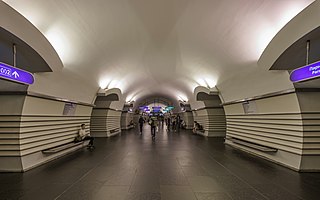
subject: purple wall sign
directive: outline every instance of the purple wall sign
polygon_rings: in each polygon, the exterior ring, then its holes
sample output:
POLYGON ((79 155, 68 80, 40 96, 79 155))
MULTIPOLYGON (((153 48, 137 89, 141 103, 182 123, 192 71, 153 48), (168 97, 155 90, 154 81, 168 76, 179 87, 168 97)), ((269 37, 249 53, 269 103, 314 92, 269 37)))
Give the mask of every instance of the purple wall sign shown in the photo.
POLYGON ((25 84, 29 85, 34 83, 34 79, 33 75, 29 72, 22 70, 0 62, 0 78, 1 78, 25 84))
POLYGON ((296 69, 291 72, 290 76, 290 80, 295 83, 298 82, 304 81, 312 79, 319 77, 320 77, 320 61, 319 61, 312 64, 296 69))

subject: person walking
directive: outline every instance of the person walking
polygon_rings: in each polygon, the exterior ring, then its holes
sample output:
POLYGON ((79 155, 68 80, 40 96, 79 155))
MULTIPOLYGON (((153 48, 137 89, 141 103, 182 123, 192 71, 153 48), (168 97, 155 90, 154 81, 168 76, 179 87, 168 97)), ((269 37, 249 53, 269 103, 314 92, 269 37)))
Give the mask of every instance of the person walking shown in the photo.
POLYGON ((156 120, 155 119, 151 117, 149 123, 151 127, 151 130, 152 140, 155 140, 156 128, 156 120))
POLYGON ((143 117, 141 115, 139 119, 140 135, 141 133, 142 135, 143 125, 145 121, 143 117))
POLYGON ((172 119, 172 131, 176 132, 176 116, 173 116, 172 119))
POLYGON ((176 118, 176 121, 177 131, 180 132, 181 122, 181 118, 179 114, 178 114, 176 118))
POLYGON ((167 128, 168 132, 170 132, 171 120, 170 115, 167 119, 167 128))

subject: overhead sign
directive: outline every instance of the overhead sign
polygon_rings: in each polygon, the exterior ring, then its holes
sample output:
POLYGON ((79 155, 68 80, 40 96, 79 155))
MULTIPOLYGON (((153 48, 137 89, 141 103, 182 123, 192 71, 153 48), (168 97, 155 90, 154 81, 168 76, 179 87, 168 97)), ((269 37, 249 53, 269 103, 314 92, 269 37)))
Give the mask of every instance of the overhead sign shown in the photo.
POLYGON ((312 79, 319 77, 320 77, 320 61, 317 62, 297 69, 296 69, 291 72, 290 76, 290 80, 295 83, 298 82, 304 81, 312 79))
POLYGON ((173 109, 175 108, 172 106, 168 106, 164 109, 167 111, 169 111, 173 109))
POLYGON ((22 70, 6 64, 0 62, 0 78, 1 78, 25 84, 29 85, 34 83, 34 79, 33 75, 29 72, 22 70))

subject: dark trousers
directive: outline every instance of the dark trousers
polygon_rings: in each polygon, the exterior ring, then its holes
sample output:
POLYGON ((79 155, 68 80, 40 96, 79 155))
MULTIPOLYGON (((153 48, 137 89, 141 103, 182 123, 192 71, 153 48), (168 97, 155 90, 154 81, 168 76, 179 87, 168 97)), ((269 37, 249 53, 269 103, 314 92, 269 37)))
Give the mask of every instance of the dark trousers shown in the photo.
POLYGON ((140 123, 140 131, 142 134, 143 123, 140 123))
POLYGON ((151 130, 152 138, 154 138, 156 133, 156 126, 151 126, 151 130))
POLYGON ((83 140, 83 141, 87 140, 91 140, 89 142, 89 145, 93 146, 93 144, 94 138, 90 136, 86 136, 83 140))

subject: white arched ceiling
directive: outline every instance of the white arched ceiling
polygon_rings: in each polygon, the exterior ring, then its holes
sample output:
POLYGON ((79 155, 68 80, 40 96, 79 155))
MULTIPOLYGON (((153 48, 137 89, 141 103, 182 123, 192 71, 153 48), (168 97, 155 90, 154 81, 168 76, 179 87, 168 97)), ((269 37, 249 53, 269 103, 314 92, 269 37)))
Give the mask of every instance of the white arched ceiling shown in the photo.
POLYGON ((61 89, 61 95, 72 94, 74 99, 78 95, 77 100, 92 101, 99 85, 110 88, 120 88, 124 96, 136 101, 154 94, 169 96, 173 99, 180 99, 194 101, 193 92, 198 85, 212 87, 216 85, 223 97, 224 101, 228 101, 286 89, 293 87, 289 80, 287 72, 271 72, 262 68, 258 68, 257 62, 264 49, 279 30, 297 14, 314 1, 312 0, 247 0, 243 1, 227 0, 160 0, 97 0, 91 1, 79 0, 75 1, 69 0, 30 0, 26 1, 12 0, 5 0, 5 2, 27 18, 34 26, 38 28, 51 43, 59 55, 66 71, 78 77, 67 81, 75 83, 64 86, 55 86, 53 82, 66 82, 63 77, 68 77, 62 70, 61 75, 47 75, 46 79, 39 73, 37 83, 29 89, 46 92, 50 91, 57 96, 61 89), (75 89, 77 83, 79 90, 75 89))
POLYGON ((295 42, 302 37, 320 26, 320 1, 313 2, 313 4, 298 15, 285 26, 273 39, 269 44, 261 56, 258 62, 259 66, 263 67, 269 70, 279 56, 289 47, 295 42))
MULTIPOLYGON (((1 2, 0 3, 0 11, 1 15, 0 20, 0 26, 6 30, 10 32, 25 42, 42 56, 53 71, 58 71, 62 69, 63 65, 61 61, 56 52, 52 46, 40 31, 21 15, 19 14, 13 9, 9 6, 1 2)), ((19 46, 16 50, 19 51, 19 46)))

